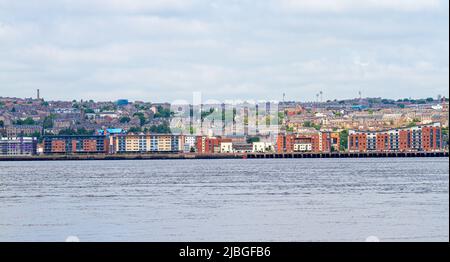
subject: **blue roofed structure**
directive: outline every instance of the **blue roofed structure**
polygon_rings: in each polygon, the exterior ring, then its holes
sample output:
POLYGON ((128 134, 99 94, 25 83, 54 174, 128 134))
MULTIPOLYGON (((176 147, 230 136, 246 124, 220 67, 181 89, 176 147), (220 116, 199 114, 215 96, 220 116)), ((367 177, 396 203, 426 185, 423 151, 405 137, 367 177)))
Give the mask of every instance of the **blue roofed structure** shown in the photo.
POLYGON ((107 129, 104 129, 106 130, 101 129, 96 132, 101 135, 116 134, 120 134, 124 133, 124 130, 121 128, 111 128, 107 129))

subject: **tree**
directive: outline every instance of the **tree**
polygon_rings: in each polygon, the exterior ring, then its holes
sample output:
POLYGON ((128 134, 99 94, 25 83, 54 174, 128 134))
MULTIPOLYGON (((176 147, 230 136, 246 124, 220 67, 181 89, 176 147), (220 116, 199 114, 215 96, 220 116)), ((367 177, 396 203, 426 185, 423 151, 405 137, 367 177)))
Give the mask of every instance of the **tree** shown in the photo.
POLYGON ((408 123, 406 127, 411 128, 411 127, 415 127, 416 126, 416 122, 412 121, 413 122, 408 123))
POLYGON ((429 98, 426 98, 426 102, 431 103, 435 100, 431 97, 427 97, 429 98))
POLYGON ((448 146, 449 140, 449 128, 447 127, 445 128, 443 128, 442 131, 442 143, 444 146, 448 146))
POLYGON ((4 126, 4 121, 2 120, 0 120, 0 128, 3 128, 4 126))
MULTIPOLYGON (((283 112, 278 112, 278 125, 282 125, 284 121, 285 115, 285 113, 283 112)), ((270 116, 269 118, 269 125, 270 123, 270 116)), ((267 119, 266 120, 267 122, 267 119)))
POLYGON ((342 151, 346 151, 348 148, 348 137, 349 133, 347 129, 340 132, 340 150, 342 151))
POLYGON ((155 133, 161 133, 166 134, 171 133, 171 130, 167 123, 164 123, 160 125, 155 125, 150 127, 149 130, 150 132, 155 133))
POLYGON ((156 118, 170 118, 174 113, 169 110, 171 109, 166 109, 161 106, 158 106, 157 109, 157 111, 154 116, 156 118))
POLYGON ((442 135, 448 135, 449 133, 449 127, 445 127, 447 128, 442 128, 442 135))
POLYGON ((427 103, 425 99, 420 99, 415 102, 418 104, 426 104, 427 103))
POLYGON ((315 124, 310 121, 306 121, 303 123, 303 127, 311 127, 317 129, 315 130, 320 130, 322 126, 319 124, 315 124))
POLYGON ((75 130, 71 128, 67 128, 67 129, 60 130, 59 135, 90 135, 94 134, 94 131, 92 130, 87 130, 84 128, 79 128, 76 130, 75 130))
POLYGON ((214 112, 214 108, 210 108, 210 110, 205 112, 201 112, 201 118, 202 120, 209 116, 210 115, 214 112))
POLYGON ((142 131, 140 127, 132 127, 127 131, 130 133, 140 133, 142 131))
POLYGON ((312 122, 308 121, 306 121, 303 123, 303 127, 312 127, 312 122))
POLYGON ((37 138, 39 143, 42 143, 43 142, 43 138, 41 133, 38 131, 36 131, 30 136, 33 137, 37 138))
POLYGON ((141 112, 137 112, 139 113, 136 113, 132 116, 137 117, 138 117, 140 121, 140 125, 142 126, 145 125, 146 121, 145 115, 141 112))
POLYGON ((381 102, 383 104, 394 104, 394 100, 386 99, 382 99, 381 102))
POLYGON ((30 117, 28 117, 24 120, 22 120, 20 119, 15 122, 16 125, 34 125, 37 123, 30 117))
POLYGON ((50 115, 44 118, 43 123, 43 128, 45 129, 49 128, 53 128, 54 123, 54 119, 57 117, 53 114, 50 115))
POLYGON ((119 123, 129 123, 131 119, 129 117, 123 116, 125 117, 121 117, 119 121, 121 122, 119 123))

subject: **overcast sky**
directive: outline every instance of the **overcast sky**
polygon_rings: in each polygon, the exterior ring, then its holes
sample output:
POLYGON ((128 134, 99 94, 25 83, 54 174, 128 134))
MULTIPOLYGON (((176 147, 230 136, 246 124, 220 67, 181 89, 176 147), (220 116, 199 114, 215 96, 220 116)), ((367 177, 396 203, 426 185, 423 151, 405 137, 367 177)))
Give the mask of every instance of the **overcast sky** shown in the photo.
POLYGON ((121 98, 158 102, 179 99, 191 100, 193 91, 202 92, 204 98, 219 99, 282 99, 282 93, 289 100, 312 101, 318 92, 323 91, 323 100, 358 97, 358 91, 362 91, 363 96, 397 98, 410 97, 417 98, 449 94, 449 8, 446 0, 208 0, 0 0, 0 96, 32 97, 38 87, 45 99, 76 99, 115 100, 121 98))

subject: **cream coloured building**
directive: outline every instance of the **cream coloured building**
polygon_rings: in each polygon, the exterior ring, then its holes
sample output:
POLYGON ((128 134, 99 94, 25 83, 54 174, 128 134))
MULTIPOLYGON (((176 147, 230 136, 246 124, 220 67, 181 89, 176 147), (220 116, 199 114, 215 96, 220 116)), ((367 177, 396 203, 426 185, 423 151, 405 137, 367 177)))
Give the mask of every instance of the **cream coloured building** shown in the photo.
POLYGON ((220 144, 220 153, 232 153, 233 151, 233 146, 232 142, 223 142, 221 143, 220 144))

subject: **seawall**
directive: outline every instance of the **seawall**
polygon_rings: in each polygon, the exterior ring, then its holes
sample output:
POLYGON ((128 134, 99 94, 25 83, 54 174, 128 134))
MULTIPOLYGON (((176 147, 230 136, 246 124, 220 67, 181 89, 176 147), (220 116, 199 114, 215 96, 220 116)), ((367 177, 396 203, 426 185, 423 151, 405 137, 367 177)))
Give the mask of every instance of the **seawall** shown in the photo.
POLYGON ((23 156, 0 156, 0 161, 61 161, 84 160, 141 160, 164 159, 168 160, 173 159, 265 159, 288 158, 382 158, 397 157, 401 158, 422 157, 449 157, 449 151, 442 151, 440 152, 367 152, 363 153, 349 152, 319 153, 244 153, 222 154, 205 154, 183 153, 165 153, 143 154, 116 154, 112 155, 104 154, 95 154, 51 155, 23 156))

